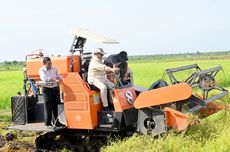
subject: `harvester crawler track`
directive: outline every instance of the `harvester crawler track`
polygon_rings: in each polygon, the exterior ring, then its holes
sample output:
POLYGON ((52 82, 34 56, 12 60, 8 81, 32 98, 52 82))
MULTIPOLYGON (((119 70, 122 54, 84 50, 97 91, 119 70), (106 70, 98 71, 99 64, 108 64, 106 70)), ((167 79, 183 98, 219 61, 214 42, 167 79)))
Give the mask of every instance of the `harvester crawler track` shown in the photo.
POLYGON ((127 136, 128 136, 128 134, 124 132, 95 131, 81 130, 59 130, 61 131, 52 132, 48 132, 41 135, 36 138, 35 142, 37 151, 44 151, 48 150, 55 151, 61 151, 61 149, 66 149, 74 151, 83 152, 99 152, 101 147, 106 145, 109 139, 114 138, 122 139, 123 138, 127 136))

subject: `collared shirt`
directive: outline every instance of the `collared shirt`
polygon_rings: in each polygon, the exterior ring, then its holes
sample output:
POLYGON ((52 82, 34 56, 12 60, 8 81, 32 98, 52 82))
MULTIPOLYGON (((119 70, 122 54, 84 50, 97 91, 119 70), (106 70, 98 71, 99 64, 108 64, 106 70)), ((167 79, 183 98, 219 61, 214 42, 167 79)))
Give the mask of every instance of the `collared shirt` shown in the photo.
MULTIPOLYGON (((57 69, 54 67, 50 67, 52 68, 48 69, 44 66, 40 68, 39 71, 40 79, 43 81, 51 81, 51 79, 56 79, 61 80, 62 78, 58 73, 57 69)), ((56 83, 55 82, 53 86, 47 86, 50 87, 56 87, 59 85, 56 83)))
POLYGON ((90 62, 88 72, 88 83, 91 84, 94 82, 92 81, 103 81, 105 80, 105 76, 106 72, 105 71, 105 67, 106 65, 101 62, 103 61, 95 56, 93 56, 92 60, 90 62))

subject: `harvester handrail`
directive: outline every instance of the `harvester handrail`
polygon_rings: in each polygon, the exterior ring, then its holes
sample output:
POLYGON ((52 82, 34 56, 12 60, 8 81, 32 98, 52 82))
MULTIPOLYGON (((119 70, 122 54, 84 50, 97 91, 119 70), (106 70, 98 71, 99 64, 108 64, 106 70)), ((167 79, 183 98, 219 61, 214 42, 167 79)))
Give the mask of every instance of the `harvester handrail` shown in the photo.
POLYGON ((171 73, 185 70, 195 68, 199 70, 200 72, 201 69, 200 68, 197 64, 193 64, 191 65, 183 66, 175 68, 167 69, 166 70, 168 74, 170 72, 171 73))
POLYGON ((219 66, 211 68, 204 70, 198 72, 199 75, 201 75, 214 72, 221 70, 222 70, 222 66, 219 65, 219 66))

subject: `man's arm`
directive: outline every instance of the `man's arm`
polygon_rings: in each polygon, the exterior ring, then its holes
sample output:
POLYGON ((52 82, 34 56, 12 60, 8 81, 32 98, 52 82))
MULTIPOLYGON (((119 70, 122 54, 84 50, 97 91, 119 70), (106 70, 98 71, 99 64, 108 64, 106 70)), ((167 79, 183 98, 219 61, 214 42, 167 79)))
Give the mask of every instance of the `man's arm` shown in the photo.
POLYGON ((106 72, 111 72, 115 73, 119 71, 121 69, 114 67, 112 68, 108 66, 105 66, 104 69, 106 72))
POLYGON ((119 71, 119 68, 114 67, 112 68, 108 66, 104 65, 106 64, 101 63, 99 64, 97 64, 95 68, 98 70, 103 71, 110 72, 114 72, 115 73, 119 71))
POLYGON ((57 69, 55 68, 57 80, 62 80, 62 76, 59 74, 57 69))
POLYGON ((119 68, 114 67, 112 68, 108 66, 105 65, 105 64, 98 62, 93 62, 95 63, 90 63, 91 69, 96 70, 110 72, 115 72, 119 71, 119 68))

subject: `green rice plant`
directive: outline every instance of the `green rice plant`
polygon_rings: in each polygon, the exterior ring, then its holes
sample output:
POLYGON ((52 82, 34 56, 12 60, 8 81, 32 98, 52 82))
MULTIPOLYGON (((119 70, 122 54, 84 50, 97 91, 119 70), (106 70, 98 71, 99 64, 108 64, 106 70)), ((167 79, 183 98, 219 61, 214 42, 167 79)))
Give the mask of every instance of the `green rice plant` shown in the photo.
MULTIPOLYGON (((217 76, 218 76, 218 81, 221 85, 225 87, 230 86, 230 68, 229 63, 230 61, 226 59, 221 59, 223 60, 188 60, 190 61, 171 60, 166 62, 161 60, 153 61, 148 60, 146 61, 139 60, 134 62, 135 61, 130 61, 129 65, 133 72, 134 78, 134 83, 141 86, 148 88, 151 84, 157 80, 164 78, 168 81, 167 76, 163 77, 166 69, 173 68, 186 65, 194 64, 198 64, 202 70, 204 70, 208 68, 210 68, 221 65, 223 67, 223 71, 220 71, 217 76)), ((186 73, 181 72, 179 72, 183 74, 181 76, 185 77, 192 73, 190 71, 186 73)))
POLYGON ((131 152, 140 152, 144 151, 151 152, 176 152, 180 151, 187 152, 216 152, 223 151, 227 152, 230 151, 230 147, 229 143, 230 137, 230 126, 228 125, 230 122, 230 111, 228 110, 226 111, 222 111, 208 117, 202 120, 200 124, 196 125, 190 127, 185 134, 178 133, 173 130, 169 130, 167 134, 154 138, 150 136, 142 135, 135 134, 131 137, 121 141, 119 140, 110 141, 108 146, 101 149, 102 152, 118 152, 122 151, 131 152))
POLYGON ((9 109, 10 107, 11 96, 17 95, 17 92, 22 92, 23 86, 23 76, 22 71, 3 71, 5 72, 0 72, 0 109, 9 109))

